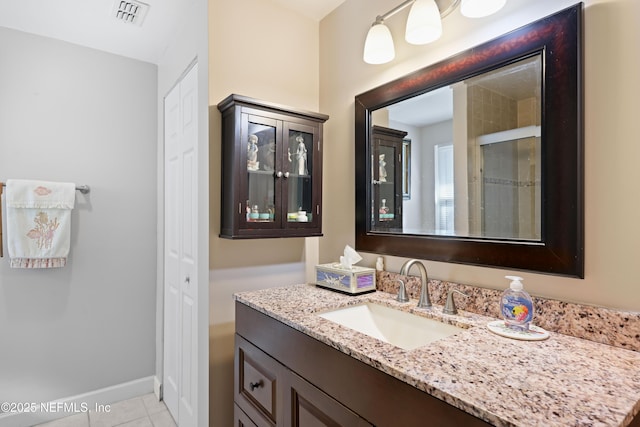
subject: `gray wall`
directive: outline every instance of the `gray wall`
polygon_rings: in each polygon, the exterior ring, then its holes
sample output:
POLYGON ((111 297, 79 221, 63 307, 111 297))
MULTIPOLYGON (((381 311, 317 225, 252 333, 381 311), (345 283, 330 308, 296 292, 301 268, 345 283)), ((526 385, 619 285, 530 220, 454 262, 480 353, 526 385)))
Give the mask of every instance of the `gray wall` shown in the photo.
POLYGON ((38 402, 62 398, 153 375, 155 371, 156 275, 156 219, 157 69, 154 65, 0 27, 0 180, 23 178, 73 182, 91 185, 91 193, 86 196, 77 193, 76 207, 72 214, 72 240, 69 264, 63 269, 29 271, 8 268, 8 258, 0 259, 0 401, 21 401, 38 402))

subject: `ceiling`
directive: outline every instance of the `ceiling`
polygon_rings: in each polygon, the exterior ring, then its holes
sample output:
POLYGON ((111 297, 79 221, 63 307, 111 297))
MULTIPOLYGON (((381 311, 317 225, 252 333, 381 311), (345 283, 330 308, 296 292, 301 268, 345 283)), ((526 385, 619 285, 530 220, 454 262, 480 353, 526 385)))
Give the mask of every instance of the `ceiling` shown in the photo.
POLYGON ((347 0, 272 0, 290 9, 294 10, 315 20, 319 21, 336 8, 347 0))
MULTIPOLYGON (((141 0, 150 7, 141 27, 115 19, 115 0, 0 0, 0 26, 61 40, 88 47, 153 63, 157 63, 174 30, 175 23, 180 21, 180 16, 194 0, 141 0)), ((275 2, 318 21, 346 0, 259 0, 267 2, 275 2)))
MULTIPOLYGON (((531 57, 483 74, 465 80, 468 86, 478 85, 497 93, 514 101, 535 98, 540 99, 541 93, 542 60, 540 54, 531 57)), ((453 92, 450 86, 446 86, 386 107, 389 112, 389 120, 417 127, 421 127, 452 119, 453 115, 453 92)))
POLYGON ((389 119, 393 121, 417 127, 422 127, 453 119, 453 92, 450 85, 443 87, 386 107, 389 111, 389 119))

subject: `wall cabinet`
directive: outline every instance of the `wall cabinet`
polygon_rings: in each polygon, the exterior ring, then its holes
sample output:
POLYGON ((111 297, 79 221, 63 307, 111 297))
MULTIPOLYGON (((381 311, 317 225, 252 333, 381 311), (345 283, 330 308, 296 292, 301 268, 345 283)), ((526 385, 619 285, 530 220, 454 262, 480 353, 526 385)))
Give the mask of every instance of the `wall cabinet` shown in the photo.
POLYGON ((402 188, 403 164, 402 154, 403 140, 408 132, 377 126, 372 126, 372 164, 379 166, 372 170, 373 197, 372 230, 388 229, 401 230, 403 226, 402 217, 403 192, 402 188))
POLYGON ((236 239, 251 238, 320 236, 322 220, 322 125, 329 117, 323 114, 299 110, 234 94, 217 104, 222 116, 222 165, 221 229, 220 237, 236 239))
POLYGON ((357 427, 374 425, 380 427, 412 426, 465 427, 488 426, 491 425, 471 415, 349 356, 262 313, 236 301, 236 334, 234 396, 236 407, 236 425, 253 425, 240 419, 245 414, 255 426, 332 426, 357 427))

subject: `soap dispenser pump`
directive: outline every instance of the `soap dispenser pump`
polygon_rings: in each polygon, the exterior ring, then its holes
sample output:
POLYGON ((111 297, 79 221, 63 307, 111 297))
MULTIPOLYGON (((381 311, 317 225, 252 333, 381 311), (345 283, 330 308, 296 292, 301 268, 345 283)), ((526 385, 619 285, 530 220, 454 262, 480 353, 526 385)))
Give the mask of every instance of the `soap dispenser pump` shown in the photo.
POLYGON ((506 325, 509 329, 528 331, 534 315, 534 308, 533 301, 530 295, 523 289, 522 278, 517 276, 504 276, 511 281, 510 287, 504 291, 501 298, 500 309, 506 325))

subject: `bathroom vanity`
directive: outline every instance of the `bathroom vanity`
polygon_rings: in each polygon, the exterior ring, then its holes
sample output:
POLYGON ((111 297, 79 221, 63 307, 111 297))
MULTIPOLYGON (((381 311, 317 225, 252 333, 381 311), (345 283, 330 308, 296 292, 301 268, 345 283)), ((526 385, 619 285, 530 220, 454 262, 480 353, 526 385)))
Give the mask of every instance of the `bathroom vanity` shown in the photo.
POLYGON ((235 392, 236 418, 240 420, 246 414, 258 426, 299 426, 322 425, 361 426, 425 425, 423 420, 429 420, 430 425, 465 426, 485 426, 489 424, 437 399, 288 326, 248 306, 237 302, 236 309, 235 392), (386 405, 378 405, 374 402, 393 402, 391 411, 386 405))
POLYGON ((250 426, 307 426, 312 425, 375 426, 529 426, 534 425, 557 426, 599 425, 606 426, 640 426, 640 353, 554 333, 545 341, 522 341, 503 338, 489 331, 485 325, 494 318, 462 311, 456 316, 443 315, 441 305, 430 309, 415 309, 416 300, 404 304, 398 303, 392 294, 379 292, 353 297, 306 285, 297 285, 236 294, 235 425, 250 426), (438 320, 463 328, 461 332, 412 350, 405 350, 318 316, 336 308, 364 303, 371 302, 438 320))

